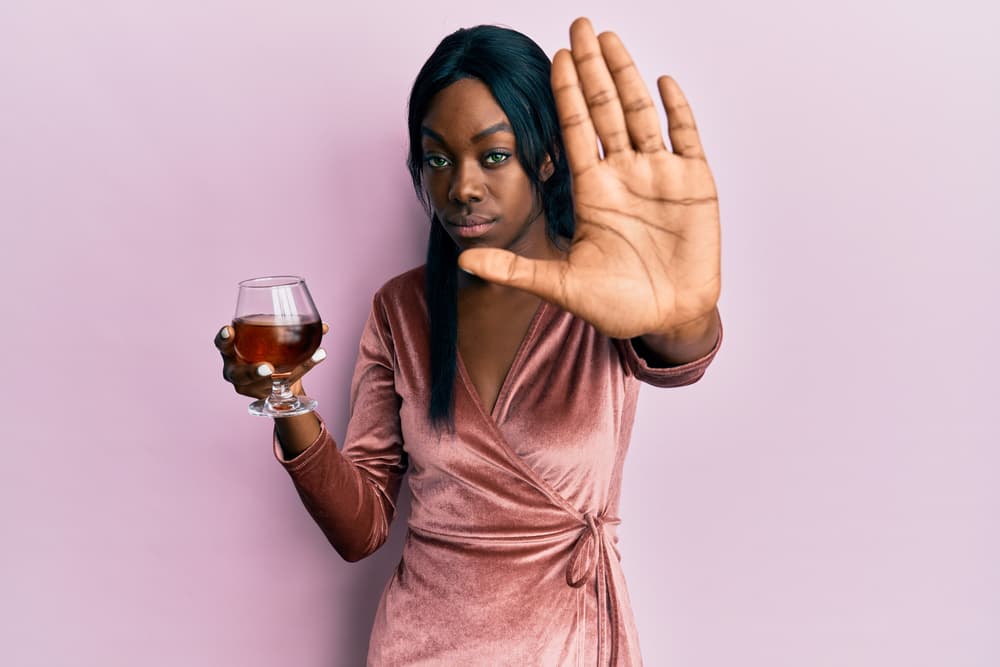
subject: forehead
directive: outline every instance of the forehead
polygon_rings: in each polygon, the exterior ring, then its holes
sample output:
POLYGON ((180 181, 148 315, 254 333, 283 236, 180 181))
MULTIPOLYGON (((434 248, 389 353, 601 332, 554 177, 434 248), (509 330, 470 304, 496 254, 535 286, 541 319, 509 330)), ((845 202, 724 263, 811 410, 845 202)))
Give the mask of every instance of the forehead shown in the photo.
POLYGON ((478 133, 485 129, 500 123, 510 123, 508 118, 486 85, 477 79, 461 79, 443 89, 435 95, 423 120, 423 126, 439 136, 456 141, 469 141, 478 133))

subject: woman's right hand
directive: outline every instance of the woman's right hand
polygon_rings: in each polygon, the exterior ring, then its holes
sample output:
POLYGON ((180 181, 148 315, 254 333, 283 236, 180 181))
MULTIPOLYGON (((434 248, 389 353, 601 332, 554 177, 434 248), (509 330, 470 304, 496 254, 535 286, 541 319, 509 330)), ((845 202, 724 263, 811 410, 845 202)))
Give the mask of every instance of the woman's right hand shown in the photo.
MULTIPOLYGON (((268 363, 248 364, 239 359, 234 350, 235 334, 233 327, 225 324, 217 333, 214 342, 223 359, 223 378, 232 384, 236 392, 242 395, 258 399, 267 397, 271 392, 273 367, 268 363)), ((326 352, 320 347, 312 357, 293 371, 290 376, 292 393, 299 395, 305 394, 300 380, 303 375, 326 358, 326 352)), ((324 335, 329 331, 328 325, 324 322, 322 326, 324 335)))

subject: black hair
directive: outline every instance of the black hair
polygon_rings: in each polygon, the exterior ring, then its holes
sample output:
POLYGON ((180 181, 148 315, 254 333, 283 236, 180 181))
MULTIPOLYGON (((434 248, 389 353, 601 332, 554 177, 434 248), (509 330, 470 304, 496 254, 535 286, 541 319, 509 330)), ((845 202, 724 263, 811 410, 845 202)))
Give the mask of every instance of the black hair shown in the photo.
POLYGON ((410 94, 408 110, 409 152, 407 163, 418 197, 431 218, 426 264, 425 292, 430 322, 429 349, 431 388, 428 414, 435 426, 453 429, 453 397, 457 363, 457 269, 458 248, 445 231, 433 211, 423 186, 422 173, 424 158, 421 141, 421 126, 435 95, 460 79, 477 79, 486 85, 509 120, 515 136, 517 157, 541 201, 546 218, 546 233, 553 244, 562 245, 562 238, 572 239, 574 226, 570 176, 550 81, 551 62, 542 49, 526 35, 502 27, 483 25, 456 31, 444 38, 420 70, 410 94), (540 173, 547 159, 551 159, 553 171, 547 179, 540 173))

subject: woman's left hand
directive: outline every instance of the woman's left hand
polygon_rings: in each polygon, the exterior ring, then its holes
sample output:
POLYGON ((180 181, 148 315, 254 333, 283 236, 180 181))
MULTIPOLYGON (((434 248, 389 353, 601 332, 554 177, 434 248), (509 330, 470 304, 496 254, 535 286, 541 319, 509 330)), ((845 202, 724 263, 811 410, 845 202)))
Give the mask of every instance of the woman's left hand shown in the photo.
POLYGON ((679 86, 669 77, 660 77, 657 84, 666 111, 671 150, 665 144, 655 104, 623 44, 613 32, 596 36, 588 20, 580 18, 571 27, 571 51, 559 50, 553 61, 552 80, 572 179, 576 229, 566 260, 531 260, 500 249, 468 249, 459 256, 460 267, 488 281, 527 290, 577 315, 610 337, 625 338, 647 335, 683 340, 688 330, 693 338, 714 327, 720 287, 720 226, 716 188, 700 142, 693 115, 679 86))

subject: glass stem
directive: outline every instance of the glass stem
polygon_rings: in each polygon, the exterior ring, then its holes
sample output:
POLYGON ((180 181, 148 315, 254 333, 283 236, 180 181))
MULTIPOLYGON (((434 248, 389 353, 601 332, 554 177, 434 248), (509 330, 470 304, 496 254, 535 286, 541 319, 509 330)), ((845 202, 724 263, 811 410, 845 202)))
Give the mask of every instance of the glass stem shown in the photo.
POLYGON ((274 379, 272 386, 272 392, 268 399, 268 403, 274 410, 290 410, 298 407, 299 402, 297 398, 291 391, 290 385, 286 379, 274 379))

